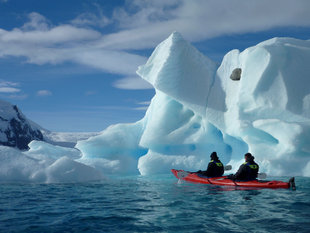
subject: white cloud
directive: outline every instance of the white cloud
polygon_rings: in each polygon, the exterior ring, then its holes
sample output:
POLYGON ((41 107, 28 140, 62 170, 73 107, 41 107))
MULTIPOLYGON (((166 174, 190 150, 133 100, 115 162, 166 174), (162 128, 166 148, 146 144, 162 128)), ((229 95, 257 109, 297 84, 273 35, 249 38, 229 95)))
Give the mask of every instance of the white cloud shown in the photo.
POLYGON ((50 22, 49 24, 49 22, 46 18, 38 13, 34 12, 33 12, 28 15, 29 21, 30 22, 26 22, 22 27, 22 29, 27 30, 48 30, 50 22))
POLYGON ((142 101, 144 102, 140 102, 137 104, 144 105, 150 105, 151 101, 142 101))
POLYGON ((52 92, 48 90, 39 90, 37 93, 38 96, 51 96, 52 94, 52 92))
POLYGON ((145 102, 140 102, 136 104, 141 105, 140 107, 136 107, 135 110, 143 110, 143 111, 147 110, 151 102, 152 101, 143 101, 145 102))
POLYGON ((4 80, 0 80, 0 93, 17 93, 21 91, 21 90, 16 87, 20 85, 17 83, 5 81, 4 80))
POLYGON ((117 11, 115 17, 121 22, 122 30, 104 37, 100 44, 103 47, 107 47, 117 49, 140 49, 153 47, 166 37, 173 31, 179 31, 187 39, 193 41, 199 41, 224 35, 239 34, 253 32, 262 31, 277 27, 294 26, 310 26, 310 1, 306 0, 299 0, 295 1, 287 0, 262 0, 258 1, 230 0, 223 0, 219 1, 213 0, 182 0, 169 6, 161 4, 148 4, 144 1, 135 1, 131 4, 138 9, 134 14, 131 14, 124 9, 117 11), (153 12, 161 12, 156 14, 153 12))
POLYGON ((121 28, 134 28, 143 27, 156 22, 162 22, 172 17, 173 17, 173 13, 174 9, 178 8, 182 1, 176 0, 158 0, 154 1, 142 0, 136 0, 132 1, 128 1, 126 5, 122 8, 119 8, 114 11, 113 18, 115 20, 118 22, 121 28))
POLYGON ((164 0, 151 1, 145 0, 135 0, 127 1, 123 7, 118 7, 111 18, 106 17, 99 5, 95 5, 97 12, 83 13, 67 24, 54 25, 41 14, 34 12, 28 15, 28 20, 22 27, 9 30, 0 29, 0 59, 8 56, 25 57, 27 62, 40 65, 45 64, 59 64, 67 62, 72 62, 101 70, 107 72, 120 74, 130 78, 124 78, 113 84, 116 88, 131 89, 146 89, 151 87, 142 80, 134 77, 137 68, 146 62, 146 58, 135 52, 137 50, 153 48, 159 43, 166 38, 174 31, 179 31, 188 41, 199 41, 224 35, 239 34, 266 30, 277 27, 294 26, 310 27, 310 0, 261 0, 257 1, 251 0, 247 1, 241 0, 172 0, 168 1, 164 0), (113 32, 105 34, 97 29, 113 24, 113 32))
POLYGON ((82 13, 76 17, 76 18, 71 21, 72 24, 81 27, 91 27, 102 28, 114 22, 113 21, 113 20, 105 16, 104 12, 105 12, 99 4, 95 2, 92 2, 91 5, 92 9, 93 7, 95 9, 91 12, 88 12, 82 13))
POLYGON ((68 59, 73 61, 99 69, 112 73, 116 73, 126 75, 131 75, 135 74, 138 66, 144 64, 148 60, 144 57, 123 51, 118 51, 102 49, 94 48, 84 48, 82 49, 71 50, 71 55, 72 57, 68 59))
POLYGON ((21 44, 21 46, 30 46, 33 48, 43 46, 45 47, 50 46, 55 46, 62 47, 60 46, 70 47, 74 47, 78 45, 73 43, 85 43, 88 41, 92 41, 101 37, 100 33, 93 30, 74 27, 70 25, 62 25, 46 30, 39 29, 33 30, 23 30, 16 28, 11 31, 8 31, 0 29, 0 38, 2 43, 5 43, 10 46, 14 46, 16 44, 21 44))
POLYGON ((124 51, 99 48, 95 42, 102 37, 101 33, 91 29, 76 27, 72 25, 48 26, 44 17, 36 13, 32 13, 30 17, 30 22, 24 24, 21 29, 17 28, 10 31, 0 29, 0 57, 8 56, 27 57, 27 62, 40 65, 45 64, 58 64, 66 62, 73 62, 100 69, 107 72, 129 75, 135 74, 137 67, 147 61, 145 57, 124 51))
POLYGON ((14 82, 13 82, 2 80, 0 78, 0 87, 9 86, 18 86, 21 84, 14 82))
POLYGON ((0 78, 0 97, 2 98, 15 99, 22 100, 27 98, 28 96, 22 92, 23 91, 19 88, 20 84, 19 83, 2 80, 0 78))
POLYGON ((138 90, 145 89, 153 89, 153 86, 146 81, 139 77, 125 77, 127 78, 120 79, 113 83, 113 86, 120 89, 138 90))
POLYGON ((29 96, 26 94, 10 94, 12 95, 5 96, 5 98, 17 100, 23 100, 27 98, 29 96))
POLYGON ((0 93, 13 93, 20 92, 20 89, 15 88, 11 87, 0 87, 0 93))
POLYGON ((112 21, 101 13, 98 17, 96 14, 90 13, 82 13, 77 17, 70 22, 74 25, 81 26, 89 26, 102 27, 102 28, 110 24, 111 22, 112 21))

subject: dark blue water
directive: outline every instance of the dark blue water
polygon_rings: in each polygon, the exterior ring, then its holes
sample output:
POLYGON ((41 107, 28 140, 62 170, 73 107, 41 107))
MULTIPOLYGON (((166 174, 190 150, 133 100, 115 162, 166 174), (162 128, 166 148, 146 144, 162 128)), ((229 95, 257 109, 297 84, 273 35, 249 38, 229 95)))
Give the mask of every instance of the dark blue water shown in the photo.
MULTIPOLYGON (((115 178, 93 183, 67 184, 0 184, 0 232, 300 232, 310 232, 310 178, 296 178, 297 190, 272 190, 268 189, 256 190, 234 190, 207 185, 184 183, 178 184, 177 179, 171 175, 167 176, 115 178)), ((281 180, 288 178, 277 178, 281 180)))

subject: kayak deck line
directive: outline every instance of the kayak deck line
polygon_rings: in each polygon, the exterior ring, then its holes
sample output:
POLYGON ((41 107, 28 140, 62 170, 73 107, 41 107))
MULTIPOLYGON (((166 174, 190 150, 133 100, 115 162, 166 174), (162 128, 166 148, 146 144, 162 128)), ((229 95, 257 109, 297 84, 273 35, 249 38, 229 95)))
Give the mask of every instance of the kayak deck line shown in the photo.
POLYGON ((287 189, 292 188, 292 190, 296 190, 295 182, 295 178, 293 177, 287 182, 279 181, 275 180, 269 181, 262 180, 242 181, 234 181, 230 179, 227 178, 227 176, 217 177, 207 177, 197 173, 193 172, 189 172, 182 170, 171 169, 172 173, 176 176, 176 178, 189 182, 215 185, 224 186, 246 187, 253 188, 267 188, 276 189, 280 188, 287 189))

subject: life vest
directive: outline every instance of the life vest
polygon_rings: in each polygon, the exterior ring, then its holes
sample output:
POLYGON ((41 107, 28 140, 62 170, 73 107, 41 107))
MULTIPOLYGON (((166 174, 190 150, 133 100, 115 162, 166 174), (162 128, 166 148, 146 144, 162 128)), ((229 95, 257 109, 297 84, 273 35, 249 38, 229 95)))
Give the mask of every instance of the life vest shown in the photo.
POLYGON ((246 163, 242 163, 247 167, 246 179, 249 180, 253 180, 257 178, 259 167, 255 162, 244 162, 246 163))
POLYGON ((210 163, 212 163, 216 165, 213 169, 213 173, 212 175, 213 177, 222 176, 224 172, 224 167, 222 163, 218 160, 219 161, 211 160, 210 163))
POLYGON ((223 167, 223 165, 220 161, 216 161, 212 160, 209 162, 216 164, 217 167, 223 167))

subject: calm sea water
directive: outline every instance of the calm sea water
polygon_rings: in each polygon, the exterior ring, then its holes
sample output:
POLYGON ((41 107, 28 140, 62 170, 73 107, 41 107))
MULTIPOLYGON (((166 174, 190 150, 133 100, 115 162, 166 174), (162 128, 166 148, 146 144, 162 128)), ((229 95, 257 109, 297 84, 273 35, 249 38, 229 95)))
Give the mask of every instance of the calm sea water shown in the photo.
MULTIPOLYGON (((72 184, 0 184, 0 232, 299 232, 310 232, 310 178, 296 177, 297 190, 272 190, 268 189, 256 190, 237 190, 201 184, 180 183, 171 175, 152 177, 140 177, 112 178, 99 182, 72 184)), ((287 180, 288 178, 276 177, 280 180, 287 180)))

